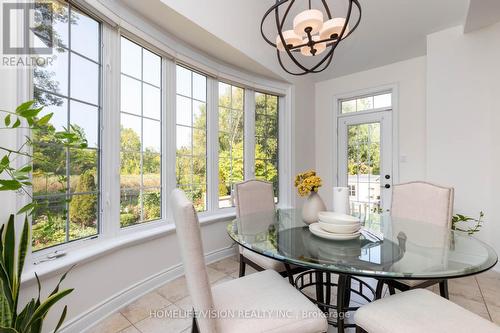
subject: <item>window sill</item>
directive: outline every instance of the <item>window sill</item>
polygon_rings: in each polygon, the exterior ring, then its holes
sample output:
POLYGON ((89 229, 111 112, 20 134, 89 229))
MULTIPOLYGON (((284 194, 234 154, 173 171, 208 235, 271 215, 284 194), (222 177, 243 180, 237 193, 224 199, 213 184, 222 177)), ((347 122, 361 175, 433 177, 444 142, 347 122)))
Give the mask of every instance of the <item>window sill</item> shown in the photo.
MULTIPOLYGON (((157 227, 126 234, 114 238, 100 239, 91 245, 66 250, 66 255, 51 261, 43 262, 39 264, 33 264, 24 271, 22 275, 22 284, 35 282, 35 271, 40 279, 50 277, 64 272, 76 264, 82 264, 118 250, 124 248, 139 244, 162 237, 175 232, 175 225, 172 223, 164 223, 157 227)), ((235 209, 228 209, 213 213, 203 213, 199 214, 200 225, 206 225, 227 220, 235 217, 235 209)))

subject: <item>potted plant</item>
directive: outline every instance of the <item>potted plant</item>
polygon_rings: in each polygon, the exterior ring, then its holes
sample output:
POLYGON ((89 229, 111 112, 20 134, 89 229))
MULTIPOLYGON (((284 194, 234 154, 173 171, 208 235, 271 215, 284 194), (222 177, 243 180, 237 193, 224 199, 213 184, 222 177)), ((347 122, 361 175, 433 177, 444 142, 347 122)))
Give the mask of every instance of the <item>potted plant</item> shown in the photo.
MULTIPOLYGON (((43 322, 51 307, 73 291, 73 289, 59 289, 68 272, 61 277, 57 285, 47 298, 42 301, 40 297, 41 284, 36 272, 35 274, 38 284, 38 297, 30 300, 23 308, 19 310, 19 295, 21 284, 21 279, 30 240, 30 227, 28 218, 39 204, 33 201, 20 209, 17 213, 25 215, 20 238, 17 239, 15 229, 15 215, 11 214, 7 222, 0 229, 0 333, 38 333, 42 331, 43 322)), ((24 128, 33 132, 43 130, 53 136, 55 142, 66 147, 86 147, 87 143, 80 132, 71 127, 59 132, 49 123, 53 113, 38 117, 44 107, 35 107, 35 101, 28 101, 18 106, 14 112, 2 110, 5 115, 2 130, 16 130, 20 128, 24 128)), ((0 150, 5 154, 0 160, 0 173, 3 177, 0 181, 0 191, 21 191, 32 198, 30 189, 31 185, 30 174, 32 170, 33 155, 30 150, 33 141, 27 136, 24 143, 17 149, 0 146, 0 150), (19 157, 25 158, 25 164, 19 167, 15 166, 19 157)), ((67 311, 67 306, 65 306, 55 327, 54 332, 58 330, 64 322, 67 311)))

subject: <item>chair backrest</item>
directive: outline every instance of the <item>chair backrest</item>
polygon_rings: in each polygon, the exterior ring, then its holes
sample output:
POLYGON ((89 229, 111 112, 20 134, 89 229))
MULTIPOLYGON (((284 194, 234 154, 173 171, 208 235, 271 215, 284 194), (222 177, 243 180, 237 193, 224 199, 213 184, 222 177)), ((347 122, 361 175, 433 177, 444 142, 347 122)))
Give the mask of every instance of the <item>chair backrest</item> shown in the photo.
POLYGON ((451 227, 451 222, 453 211, 454 189, 420 181, 393 185, 391 212, 392 216, 431 223, 442 226, 451 227))
POLYGON ((258 180, 248 180, 235 185, 235 191, 236 195, 235 199, 236 203, 236 212, 238 217, 258 213, 272 212, 275 210, 274 199, 273 184, 269 182, 258 180))
MULTIPOLYGON (((197 215, 192 203, 187 199, 183 191, 176 189, 171 194, 170 202, 176 227, 176 231, 181 250, 184 265, 185 275, 190 296, 191 296, 195 312, 204 311, 205 314, 214 309, 213 300, 210 286, 206 269, 199 223, 197 215)), ((215 321, 206 316, 200 316, 196 319, 201 332, 212 333, 216 333, 215 321)))

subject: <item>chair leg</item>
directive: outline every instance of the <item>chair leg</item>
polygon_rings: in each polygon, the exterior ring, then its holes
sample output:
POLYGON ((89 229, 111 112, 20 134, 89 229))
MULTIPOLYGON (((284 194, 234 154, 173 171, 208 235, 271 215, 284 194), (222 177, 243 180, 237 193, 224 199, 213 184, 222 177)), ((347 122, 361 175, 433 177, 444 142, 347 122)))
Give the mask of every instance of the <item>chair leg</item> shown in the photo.
POLYGON ((378 280, 376 288, 375 300, 377 300, 382 298, 382 295, 384 284, 383 280, 378 280))
POLYGON ((445 298, 448 299, 449 299, 448 282, 447 280, 442 280, 444 281, 439 282, 440 291, 440 295, 445 298))
POLYGON ((388 285, 390 295, 394 295, 396 293, 395 290, 394 286, 388 285))
POLYGON ((355 332, 358 333, 369 333, 366 331, 362 328, 356 325, 356 329, 355 332))
POLYGON ((191 333, 199 333, 199 329, 198 328, 196 319, 194 315, 193 314, 192 326, 191 333))
POLYGON ((240 265, 239 266, 239 277, 243 277, 245 275, 245 271, 246 265, 244 261, 244 257, 240 254, 239 261, 240 265))

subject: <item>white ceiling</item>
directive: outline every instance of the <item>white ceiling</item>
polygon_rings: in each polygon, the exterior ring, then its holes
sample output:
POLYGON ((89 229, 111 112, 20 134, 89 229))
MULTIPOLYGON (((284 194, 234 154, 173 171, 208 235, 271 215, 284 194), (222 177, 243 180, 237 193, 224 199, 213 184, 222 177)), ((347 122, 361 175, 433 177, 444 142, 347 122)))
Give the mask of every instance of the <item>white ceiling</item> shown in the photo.
MULTIPOLYGON (((275 1, 271 0, 127 0, 119 0, 164 29, 190 44, 194 44, 197 48, 226 62, 269 77, 282 77, 289 80, 293 78, 284 73, 279 66, 273 48, 266 44, 260 35, 260 22, 264 13, 275 1)), ((362 21, 357 30, 337 48, 333 64, 321 74, 308 75, 308 79, 319 81, 389 64, 395 62, 426 54, 426 35, 453 26, 464 24, 470 0, 360 0, 363 11, 362 21)), ((333 0, 333 11, 344 6, 345 0, 333 0)), ((296 0, 299 5, 307 0, 296 0)))

